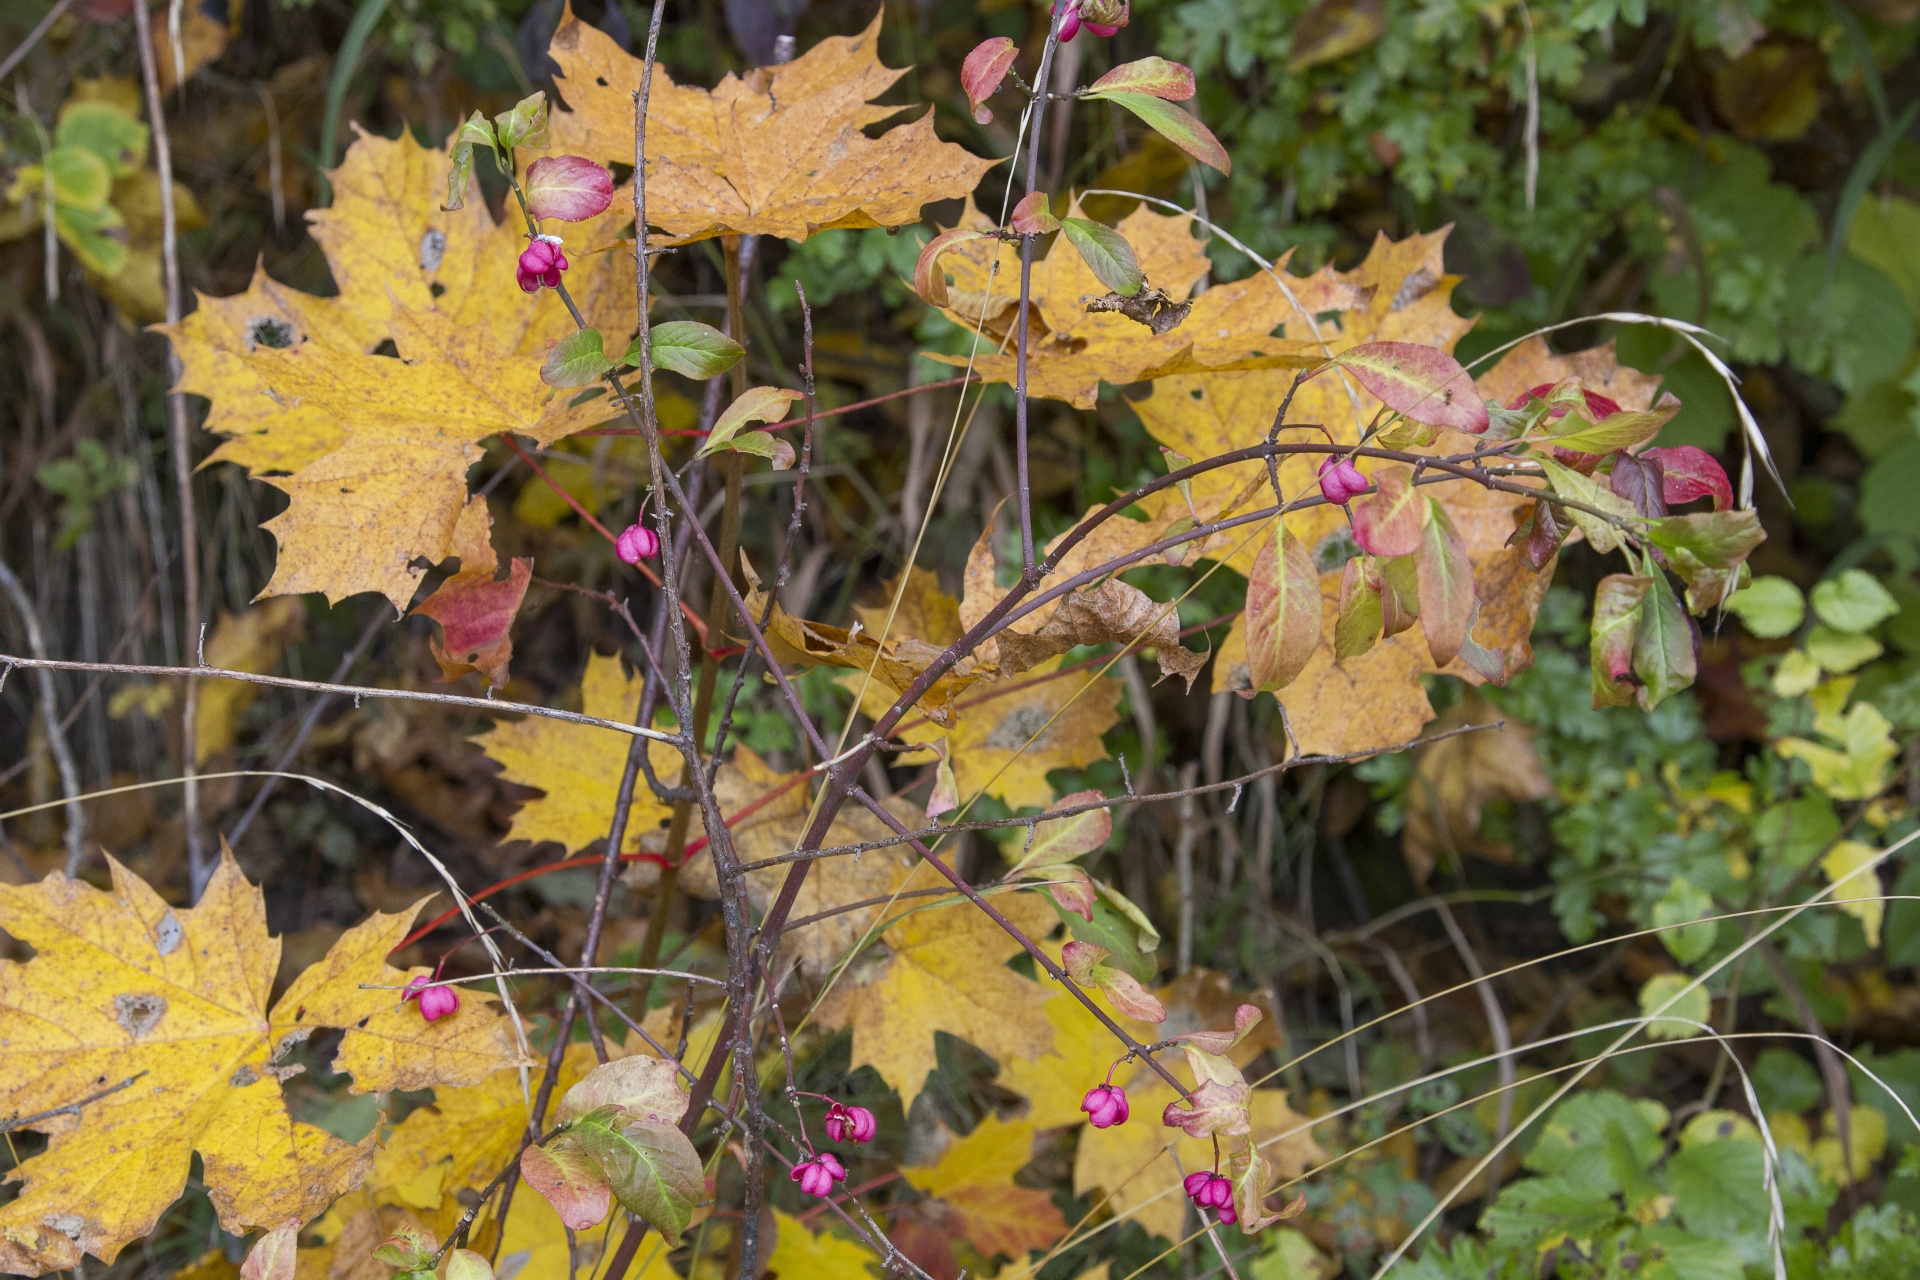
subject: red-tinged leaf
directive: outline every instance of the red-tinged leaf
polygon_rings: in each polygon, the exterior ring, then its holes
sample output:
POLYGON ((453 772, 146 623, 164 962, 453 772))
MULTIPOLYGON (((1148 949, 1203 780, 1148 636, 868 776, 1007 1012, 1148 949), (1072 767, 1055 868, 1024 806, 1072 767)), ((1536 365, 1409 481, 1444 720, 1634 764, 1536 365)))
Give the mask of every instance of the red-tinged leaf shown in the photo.
POLYGON ((301 1223, 297 1217, 285 1221, 263 1234, 250 1250, 239 1271, 240 1280, 292 1280, 295 1274, 297 1238, 301 1223))
POLYGON ((541 380, 547 385, 562 389, 572 389, 590 385, 598 381, 614 365, 603 349, 603 337, 597 329, 590 327, 576 330, 550 343, 545 360, 540 369, 541 380))
POLYGON ((1664 496, 1663 469, 1659 460, 1623 453, 1615 458, 1608 479, 1611 490, 1632 505, 1639 514, 1653 519, 1669 514, 1664 496))
POLYGON ((1093 970, 1096 982, 1116 1010, 1130 1019, 1151 1024, 1163 1023, 1168 1015, 1163 1003, 1128 973, 1111 966, 1101 965, 1093 970))
POLYGON ((1196 90, 1194 74, 1187 66, 1156 56, 1116 66, 1096 80, 1087 92, 1120 91, 1135 92, 1174 102, 1185 101, 1194 97, 1196 90))
POLYGON ((1088 91, 1084 97, 1114 102, 1134 114, 1162 136, 1201 162, 1225 174, 1231 174, 1231 161, 1226 151, 1206 125, 1184 110, 1160 98, 1145 93, 1122 90, 1088 91))
POLYGON ((959 789, 956 776, 953 770, 944 739, 940 739, 939 754, 936 764, 935 780, 927 799, 925 810, 927 818, 931 821, 956 809, 960 802, 959 789))
POLYGON ((522 1178, 551 1204, 567 1228, 577 1231, 593 1228, 606 1219, 612 1204, 611 1189, 594 1162, 563 1134, 547 1147, 529 1146, 522 1153, 519 1166, 522 1178))
POLYGON ((1084 987, 1097 986, 1096 969, 1112 953, 1106 948, 1078 940, 1071 940, 1062 947, 1061 964, 1075 984, 1084 987))
MULTIPOLYGON (((1041 819, 1036 825, 1032 839, 1017 863, 1017 867, 1050 866, 1104 847, 1112 832, 1112 812, 1104 807, 1065 817, 1041 819)), ((1105 794, 1097 790, 1087 790, 1061 797, 1055 807, 1064 808, 1105 800, 1105 794)))
POLYGON ((931 306, 944 307, 950 302, 945 276, 938 266, 938 259, 946 250, 964 242, 983 238, 982 232, 961 228, 955 228, 936 236, 925 245, 916 261, 911 284, 915 293, 931 306))
POLYGON ((961 83, 976 122, 983 125, 991 122, 994 113, 984 104, 1000 87, 1018 55, 1018 49, 1014 41, 1007 37, 994 37, 982 42, 968 54, 961 67, 961 83))
POLYGON ((1425 499, 1414 488, 1412 468, 1396 465, 1383 468, 1372 476, 1376 491, 1356 499, 1351 505, 1353 535, 1359 546, 1370 554, 1390 558, 1413 554, 1420 547, 1425 499))
POLYGON ((456 1248, 449 1251, 443 1261, 439 1273, 441 1280, 495 1280, 495 1274, 486 1256, 476 1251, 463 1248, 456 1248))
POLYGON ((1485 401, 1474 387, 1470 375, 1450 353, 1429 345, 1401 342, 1369 342, 1342 352, 1332 363, 1348 368, 1367 390, 1389 408, 1418 423, 1478 434, 1487 431, 1490 421, 1485 401))
POLYGON ((1379 561, 1381 591, 1383 636, 1391 637, 1411 628, 1419 619, 1417 572, 1414 556, 1408 555, 1379 561))
POLYGON ((1264 539, 1250 570, 1247 597, 1247 649, 1250 675, 1256 690, 1273 691, 1284 687, 1298 676, 1321 641, 1322 610, 1318 577, 1307 550, 1277 519, 1264 539))
POLYGON ((1650 574, 1650 585, 1642 610, 1633 650, 1633 672, 1642 684, 1638 696, 1642 709, 1651 711, 1672 694, 1692 685, 1698 672, 1698 635, 1692 619, 1688 617, 1663 573, 1650 574))
POLYGON ((470 670, 482 674, 494 689, 506 686, 512 651, 510 628, 530 585, 532 559, 514 558, 507 579, 496 582, 491 568, 479 571, 464 570, 448 579, 413 612, 435 619, 440 625, 440 636, 432 641, 432 651, 447 681, 457 679, 470 670))
POLYGON ((1654 407, 1646 411, 1617 410, 1593 422, 1585 422, 1584 417, 1570 414, 1555 425, 1554 445, 1559 449, 1602 455, 1635 446, 1653 438, 1680 410, 1681 402, 1670 393, 1663 393, 1654 407))
POLYGON ((1721 464, 1704 450, 1694 446, 1652 447, 1642 452, 1641 457, 1658 461, 1662 465, 1664 498, 1670 508, 1705 497, 1712 497, 1715 511, 1733 507, 1733 494, 1729 480, 1721 464))
POLYGON ((1233 1030, 1229 1031, 1204 1031, 1188 1033, 1174 1038, 1174 1042, 1206 1054, 1218 1057, 1226 1054, 1243 1040, 1262 1019, 1263 1013, 1258 1006, 1243 1003, 1236 1007, 1233 1030))
POLYGON ((1051 213, 1046 192, 1035 191, 1029 193, 1018 202, 1010 214, 1009 225, 1012 230, 1022 235, 1037 235, 1049 233, 1060 228, 1061 221, 1051 213))
POLYGON ((1336 661, 1356 657, 1369 651, 1379 638, 1383 624, 1381 594, 1382 588, 1377 569, 1362 555, 1347 561, 1343 569, 1338 616, 1335 629, 1334 648, 1336 661))
POLYGON ((579 155, 541 156, 527 170, 523 188, 529 211, 537 218, 555 218, 571 222, 583 221, 604 212, 612 201, 612 174, 598 163, 579 155))
POLYGON ((1192 1138, 1201 1138, 1213 1135, 1235 1136, 1247 1134, 1250 1129, 1249 1103, 1250 1089, 1243 1081, 1236 1084, 1209 1079, 1202 1082, 1190 1095, 1186 1103, 1178 1101, 1168 1104, 1163 1113, 1162 1122, 1165 1127, 1178 1128, 1192 1138))
POLYGON ((1535 571, 1541 571, 1557 552, 1567 533, 1555 514, 1556 508, 1542 499, 1536 502, 1519 517, 1515 533, 1508 539, 1508 545, 1520 544, 1527 561, 1535 571))
POLYGON ((1604 577, 1596 589, 1590 640, 1590 660, 1592 680, 1592 702, 1595 709, 1632 703, 1638 678, 1633 675, 1632 658, 1642 607, 1652 579, 1635 575, 1615 574, 1604 577))
POLYGON ((1098 895, 1097 887, 1085 870, 1071 863, 1044 867, 1030 867, 1012 874, 1016 878, 1040 882, 1061 911, 1070 913, 1091 924, 1098 895))
POLYGON ((1415 558, 1421 623, 1433 661, 1442 668, 1452 661, 1466 638, 1477 603, 1471 562, 1466 545, 1441 506, 1429 498, 1430 514, 1415 558))

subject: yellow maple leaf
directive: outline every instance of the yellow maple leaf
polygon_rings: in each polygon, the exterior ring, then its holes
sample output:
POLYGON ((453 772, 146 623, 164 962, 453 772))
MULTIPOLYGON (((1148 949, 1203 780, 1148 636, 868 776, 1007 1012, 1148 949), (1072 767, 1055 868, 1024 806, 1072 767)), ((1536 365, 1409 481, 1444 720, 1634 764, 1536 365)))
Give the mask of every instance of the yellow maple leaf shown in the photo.
MULTIPOLYGON (((272 671, 287 643, 298 634, 306 616, 303 602, 293 597, 262 602, 237 614, 222 610, 204 645, 203 656, 208 666, 261 674, 272 671)), ((240 715, 257 699, 261 686, 241 681, 209 680, 200 684, 196 706, 196 761, 201 764, 235 744, 240 715)), ((131 684, 114 695, 109 710, 116 719, 135 709, 157 719, 176 703, 178 685, 169 683, 131 684)))
MULTIPOLYGON (((1132 1117, 1129 1123, 1102 1130, 1089 1128, 1081 1133, 1074 1167, 1074 1191, 1081 1196, 1097 1189, 1106 1194, 1105 1210, 1118 1217, 1134 1219, 1152 1234, 1180 1240, 1188 1206, 1180 1184, 1186 1173, 1213 1167, 1214 1149, 1211 1138, 1190 1138, 1157 1122, 1166 1107, 1181 1096, 1156 1076, 1143 1076, 1127 1090, 1132 1117)), ((1303 1123, 1305 1119, 1291 1109, 1283 1089, 1255 1089, 1250 1096, 1251 1140, 1263 1144, 1303 1123)), ((1301 1132, 1260 1148, 1279 1178, 1293 1177, 1320 1161, 1324 1154, 1309 1132, 1301 1132)), ((1172 1068, 1184 1083, 1192 1079, 1185 1063, 1172 1068)))
MULTIPOLYGON (((499 724, 473 739, 501 769, 505 780, 544 791, 545 796, 526 802, 513 817, 507 840, 556 841, 572 853, 608 836, 628 751, 627 739, 603 730, 542 718, 499 724)), ((589 716, 630 723, 638 713, 643 677, 623 672, 619 657, 590 654, 581 685, 581 711, 589 716)), ((623 853, 640 849, 642 836, 670 818, 671 807, 660 802, 642 778, 633 793, 623 853)), ((650 762, 663 782, 677 782, 685 760, 675 747, 656 741, 648 744, 650 762)))
MULTIPOLYGON (((211 459, 234 461, 289 494, 289 509, 266 523, 280 546, 275 572, 263 595, 324 592, 332 602, 363 591, 380 591, 404 609, 428 564, 446 557, 467 492, 465 472, 480 456, 477 441, 506 430, 546 443, 614 416, 606 399, 557 398, 539 378, 539 356, 549 342, 573 330, 573 322, 552 290, 526 296, 513 281, 524 230, 515 214, 495 225, 482 200, 453 212, 440 211, 450 160, 403 135, 395 141, 362 135, 334 175, 335 204, 311 216, 340 294, 322 299, 282 286, 258 272, 246 293, 222 299, 201 297, 197 311, 167 331, 183 364, 179 388, 211 400, 207 429, 232 438, 211 459), (398 358, 374 350, 390 340, 398 358)), ((637 322, 630 277, 610 253, 579 255, 567 283, 584 315, 618 347, 637 322)), ((608 240, 621 217, 618 197, 606 213, 568 232, 582 247, 608 240)))
MULTIPOLYGON (((724 815, 742 815, 728 824, 738 856, 743 863, 790 853, 800 845, 812 805, 811 794, 801 774, 776 772, 753 750, 741 746, 718 773, 714 793, 724 815)), ((916 860, 905 844, 870 851, 858 857, 837 856, 815 861, 796 898, 789 918, 799 920, 854 903, 885 899, 903 884, 916 860)), ((784 931, 781 948, 797 957, 804 973, 813 980, 823 978, 880 917, 885 908, 884 900, 784 931)), ((856 803, 848 803, 835 818, 821 847, 833 847, 884 839, 891 832, 878 818, 856 803)), ((790 866, 778 865, 748 872, 749 904, 763 913, 781 889, 790 866)), ((719 892, 711 857, 703 855, 683 867, 681 887, 700 897, 717 900, 719 892)), ((924 817, 907 802, 891 798, 883 803, 910 831, 921 825, 924 817)))
MULTIPOLYGON (((1002 1063, 1045 1053, 1053 1031, 1043 1010, 1048 988, 1005 967, 1005 962, 1023 948, 971 902, 906 912, 889 926, 882 939, 890 955, 879 966, 852 967, 818 1008, 818 1016, 827 1026, 853 1026, 851 1066, 873 1065, 909 1109, 936 1063, 934 1032, 945 1031, 967 1041, 1002 1063)), ((1038 895, 1019 893, 994 898, 997 909, 1032 938, 1051 932, 1059 922, 1050 905, 1038 895)))
MULTIPOLYGON (((1278 695, 1304 752, 1348 752, 1411 739, 1434 714, 1418 678, 1437 669, 1417 628, 1380 641, 1363 655, 1336 663, 1329 641, 1338 612, 1340 572, 1322 573, 1323 641, 1299 676, 1278 695)), ((1320 324, 1320 337, 1334 353, 1371 340, 1415 342, 1450 350, 1471 325, 1450 308, 1456 278, 1444 274, 1441 231, 1394 241, 1379 236, 1365 261, 1348 273, 1326 268, 1310 277, 1286 277, 1305 311, 1338 313, 1320 324)), ((1524 498, 1460 480, 1424 490, 1440 502, 1468 549, 1481 606, 1473 637, 1484 646, 1506 650, 1511 671, 1531 664, 1531 625, 1552 573, 1532 570, 1519 549, 1505 546, 1524 498)), ((1262 369, 1165 377, 1134 406, 1147 430, 1164 446, 1197 461, 1263 441, 1294 375, 1283 369, 1262 369)), ((1475 382, 1482 396, 1505 403, 1531 387, 1569 376, 1633 409, 1650 406, 1659 381, 1618 365, 1610 344, 1562 358, 1535 338, 1514 348, 1475 382)), ((1299 387, 1288 421, 1323 425, 1337 443, 1353 444, 1381 404, 1355 383, 1325 373, 1299 387)), ((1078 549, 1070 572, 1163 537, 1174 520, 1190 515, 1185 499, 1170 490, 1142 504, 1150 519, 1128 526, 1113 520, 1095 545, 1078 549)), ((1264 464, 1250 463, 1207 472, 1191 483, 1194 508, 1205 521, 1235 503, 1239 510, 1268 501, 1264 464)), ((1342 510, 1325 504, 1288 515, 1286 526, 1310 551, 1348 535, 1342 510)), ((1240 619, 1215 654, 1213 689, 1250 689, 1245 655, 1245 622, 1240 619)), ((1259 544, 1252 528, 1219 534, 1197 549, 1245 574, 1259 544)), ((1280 490, 1289 497, 1314 490, 1321 455, 1298 455, 1280 461, 1280 490)), ((1458 657, 1443 670, 1478 685, 1484 678, 1458 657)), ((1422 453, 1457 451, 1467 437, 1449 432, 1422 453)))
POLYGON ((429 1024, 393 990, 411 975, 386 966, 385 955, 406 931, 414 912, 377 916, 349 931, 269 1009, 268 998, 281 945, 267 933, 263 899, 227 854, 197 907, 173 909, 136 876, 111 859, 111 893, 56 874, 32 886, 0 886, 0 927, 36 949, 32 961, 0 965, 0 1111, 25 1116, 76 1103, 125 1080, 131 1083, 47 1123, 48 1149, 19 1166, 25 1190, 0 1210, 0 1270, 31 1275, 75 1267, 84 1252, 110 1262, 129 1241, 146 1233, 181 1190, 193 1152, 200 1153, 208 1195, 229 1232, 313 1216, 360 1178, 372 1156, 374 1137, 354 1145, 288 1116, 281 1095, 285 1053, 322 1027, 348 1028, 336 1060, 361 1092, 474 1081, 522 1061, 485 996, 469 991, 457 1013, 429 1024))
POLYGON ((811 1232, 806 1223, 777 1209, 772 1210, 776 1234, 775 1246, 765 1265, 777 1280, 855 1280, 868 1274, 866 1266, 881 1261, 865 1244, 831 1231, 811 1232))
MULTIPOLYGON (((1117 384, 1223 369, 1296 369, 1318 363, 1324 353, 1302 316, 1351 302, 1353 288, 1292 278, 1301 309, 1288 299, 1277 277, 1264 273, 1207 290, 1193 301, 1185 321, 1161 334, 1113 311, 1088 311, 1087 302, 1108 293, 1076 250, 1061 236, 1032 267, 1028 376, 1029 394, 1093 409, 1100 381, 1117 384), (1272 336, 1283 325, 1287 336, 1272 336)), ((944 254, 935 268, 953 276, 946 313, 956 324, 982 332, 984 349, 965 356, 932 355, 934 359, 970 367, 987 382, 1014 382, 1018 357, 1010 335, 1017 320, 1019 261, 1018 249, 999 239, 965 241, 944 254)), ((1141 205, 1115 228, 1128 241, 1149 284, 1180 304, 1209 267, 1203 241, 1195 239, 1190 215, 1160 215, 1141 205)), ((993 223, 969 203, 960 226, 987 231, 993 223)))
MULTIPOLYGON (((905 73, 879 63, 880 13, 860 35, 824 39, 792 62, 726 78, 712 91, 675 84, 662 66, 655 65, 647 106, 647 219, 684 241, 722 234, 768 234, 801 241, 822 229, 902 226, 919 220, 923 204, 968 195, 993 164, 935 136, 931 112, 875 137, 867 128, 903 110, 902 106, 871 104, 905 73)), ((629 166, 634 160, 634 99, 645 65, 597 29, 579 21, 568 8, 548 51, 560 69, 559 88, 569 110, 552 113, 554 148, 629 166)))
MULTIPOLYGON (((984 790, 1015 809, 1048 804, 1055 796, 1046 774, 1055 769, 1082 768, 1108 756, 1101 736, 1118 721, 1122 682, 1093 673, 1077 673, 1053 679, 1041 679, 1059 668, 1058 658, 1038 664, 1020 676, 973 688, 963 700, 956 725, 943 736, 963 801, 984 790)), ((930 743, 942 735, 938 726, 924 722, 902 729, 900 736, 911 743, 930 743)))
POLYGON ((934 1165, 909 1167, 902 1172, 910 1184, 947 1204, 946 1224, 987 1258, 998 1254, 1018 1259, 1033 1249, 1044 1249, 1065 1234, 1068 1226, 1047 1191, 1015 1185, 1013 1176, 1030 1162, 1035 1128, 1030 1118, 1006 1122, 989 1114, 968 1136, 953 1139, 934 1165))

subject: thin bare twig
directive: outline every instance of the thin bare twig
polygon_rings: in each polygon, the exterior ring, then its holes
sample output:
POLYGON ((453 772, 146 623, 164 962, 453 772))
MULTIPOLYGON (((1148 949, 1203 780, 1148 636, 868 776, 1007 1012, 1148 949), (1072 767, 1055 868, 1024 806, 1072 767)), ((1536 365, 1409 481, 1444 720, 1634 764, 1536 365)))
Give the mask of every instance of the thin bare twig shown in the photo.
POLYGON ((65 1115, 78 1115, 83 1108, 129 1087, 149 1073, 143 1070, 113 1085, 70 1103, 39 1112, 0 1120, 0 1133, 10 1133, 20 1130, 33 1128, 46 1120, 65 1115))
MULTIPOLYGON (((48 747, 54 756, 66 805, 67 818, 65 836, 67 851, 66 873, 70 876, 77 875, 86 855, 86 810, 80 798, 82 790, 78 773, 58 712, 56 688, 49 668, 42 666, 36 673, 38 700, 48 747)), ((37 612, 21 581, 4 562, 0 560, 0 588, 9 598, 21 621, 29 646, 37 660, 45 660, 45 643, 37 612)), ((7 666, 27 664, 0 657, 0 662, 7 666)))

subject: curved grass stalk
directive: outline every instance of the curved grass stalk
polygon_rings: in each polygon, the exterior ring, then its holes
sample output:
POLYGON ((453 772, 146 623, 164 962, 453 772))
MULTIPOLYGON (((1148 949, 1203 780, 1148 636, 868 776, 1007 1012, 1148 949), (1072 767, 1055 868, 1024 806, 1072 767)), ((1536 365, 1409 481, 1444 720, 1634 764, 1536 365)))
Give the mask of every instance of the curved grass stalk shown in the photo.
MULTIPOLYGON (((1728 954, 1673 993, 1665 1002, 1636 1021, 1638 1025, 1619 1036, 1608 1051, 1618 1049, 1643 1027, 1663 1018, 1678 1002, 1705 984, 1709 979, 1751 951, 1811 907, 1827 900, 1838 886, 1831 883, 1818 891, 1812 899, 1796 906, 1743 941, 1728 954)), ((1372 1280, 1380 1280, 1401 1259, 1409 1248, 1441 1215, 1463 1187, 1479 1178, 1494 1158, 1498 1157, 1525 1128, 1574 1088, 1592 1069, 1591 1065, 1580 1070, 1534 1110, 1522 1124, 1480 1159, 1462 1182, 1440 1197, 1435 1205, 1377 1269, 1372 1280)), ((1876 871, 1880 865, 1920 836, 1916 831, 1881 850, 1854 873, 1876 871)))

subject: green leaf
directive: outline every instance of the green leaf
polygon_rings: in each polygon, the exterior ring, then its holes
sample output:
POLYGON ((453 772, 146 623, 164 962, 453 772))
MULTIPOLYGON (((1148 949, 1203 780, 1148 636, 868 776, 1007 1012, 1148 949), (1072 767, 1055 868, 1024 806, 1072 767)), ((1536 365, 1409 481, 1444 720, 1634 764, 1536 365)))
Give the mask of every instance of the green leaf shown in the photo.
POLYGON ((149 127, 119 108, 104 102, 72 102, 62 109, 55 136, 57 145, 79 147, 96 155, 107 164, 113 176, 129 176, 143 169, 149 141, 149 127))
MULTIPOLYGON (((1764 1112, 1803 1113, 1818 1104, 1824 1095, 1824 1089, 1814 1068, 1798 1053, 1783 1047, 1768 1047, 1759 1053, 1749 1073, 1764 1112)), ((1887 959, 1889 966, 1904 963, 1895 959, 1890 944, 1887 959)))
POLYGON ((1633 669, 1642 684, 1638 697, 1642 708, 1650 711, 1674 693, 1692 685, 1698 671, 1693 626, 1663 573, 1653 570, 1633 650, 1633 669))
POLYGON ((57 234, 85 267, 103 276, 117 276, 127 264, 129 253, 123 219, 119 211, 108 205, 96 211, 62 205, 56 207, 54 220, 57 234))
MULTIPOLYGON (((56 146, 47 156, 47 169, 52 175, 55 202, 61 207, 97 214, 105 209, 111 194, 113 175, 108 162, 91 150, 80 146, 56 146)), ((40 190, 29 188, 27 195, 38 195, 40 190)))
POLYGON ((1364 555, 1347 561, 1343 569, 1339 608, 1335 630, 1334 646, 1335 660, 1339 661, 1358 656, 1370 650, 1380 636, 1383 626, 1382 589, 1377 570, 1364 555))
MULTIPOLYGON (((1586 506, 1625 519, 1635 518, 1636 513, 1630 503, 1580 473, 1549 458, 1539 457, 1538 461, 1550 482, 1555 497, 1580 502, 1586 506)), ((1583 532, 1596 551, 1603 554, 1617 549, 1622 543, 1622 533, 1612 521, 1575 507, 1566 506, 1562 509, 1583 532)))
POLYGON ((1801 626, 1805 613, 1805 600, 1799 588, 1783 577, 1768 575, 1757 578, 1727 601, 1727 608, 1737 616, 1748 631, 1758 638, 1769 639, 1789 635, 1801 626))
POLYGON ((688 1094, 680 1085, 678 1065, 669 1060, 637 1054, 598 1065, 569 1089, 554 1112, 554 1121, 564 1126, 606 1106, 620 1106, 633 1119, 676 1125, 684 1116, 688 1103, 688 1094))
POLYGON ((1859 569, 1847 569, 1836 577, 1820 581, 1812 591, 1812 603, 1815 614, 1827 625, 1839 631, 1856 633, 1866 631, 1899 612, 1899 606, 1892 596, 1871 574, 1859 569))
MULTIPOLYGON (((1112 814, 1108 808, 1095 808, 1076 815, 1041 820, 1035 825, 1032 839, 1020 853, 1018 844, 1008 849, 1009 854, 1017 854, 1016 869, 1051 867, 1103 847, 1112 834, 1112 814)), ((1105 799, 1104 793, 1093 789, 1063 796, 1054 804, 1057 809, 1105 799)))
POLYGON ((1558 425, 1565 429, 1563 434, 1554 436, 1549 443, 1556 447, 1590 454, 1605 455, 1652 439, 1681 409, 1681 402, 1670 393, 1663 393, 1653 409, 1643 411, 1625 410, 1608 416, 1597 422, 1587 422, 1578 411, 1567 414, 1558 425))
POLYGON ((1689 964, 1701 958, 1711 949, 1717 932, 1717 923, 1694 923, 1713 912, 1713 897, 1683 876, 1676 876, 1669 884, 1666 891, 1653 905, 1652 921, 1655 926, 1665 929, 1659 936, 1670 953, 1683 964, 1689 964))
POLYGON ((792 403, 805 398, 800 392, 766 386, 751 388, 735 400, 721 413, 698 456, 705 456, 725 450, 737 450, 769 458, 778 467, 790 466, 794 457, 791 446, 762 432, 746 430, 754 422, 777 422, 784 418, 792 403))
POLYGON ((608 1106, 583 1116, 567 1132, 597 1167, 621 1206, 659 1231, 670 1248, 677 1244, 706 1185, 698 1153, 676 1126, 636 1120, 617 1106, 608 1106))
POLYGON ((1060 230, 1074 246, 1096 278, 1114 292, 1130 297, 1138 292, 1144 282, 1133 248, 1117 230, 1083 218, 1060 219, 1060 230))
POLYGON ((1120 90, 1089 91, 1084 97, 1114 102, 1129 111, 1166 139, 1198 160, 1224 174, 1231 174, 1231 161, 1225 149, 1207 127, 1191 114, 1160 98, 1143 93, 1120 90))
POLYGON ((1119 91, 1139 93, 1169 101, 1185 101, 1194 97, 1196 89, 1193 71, 1182 64, 1156 56, 1152 56, 1114 67, 1096 80, 1082 96, 1119 91))
POLYGON ((1649 540, 1668 551, 1683 551, 1700 565, 1715 569, 1726 569, 1742 560, 1766 538, 1755 510, 1730 509, 1669 516, 1652 520, 1646 528, 1649 540))
POLYGON ((1656 1019, 1647 1026, 1646 1033, 1651 1039, 1677 1039, 1702 1034, 1695 1024, 1709 1021, 1710 997, 1704 985, 1685 991, 1692 979, 1682 973, 1661 973, 1649 979, 1639 993, 1639 1006, 1642 1016, 1650 1016, 1659 1011, 1670 1016, 1656 1019))
POLYGON ((510 111, 496 115, 493 122, 500 147, 510 149, 521 146, 537 149, 549 147, 548 126, 548 105, 542 90, 520 101, 510 111))
POLYGON ((596 329, 589 328, 576 331, 553 343, 539 373, 543 382, 557 388, 576 388, 594 384, 613 367, 604 352, 602 334, 596 329))
MULTIPOLYGON (((1144 982, 1151 981, 1157 973, 1157 965, 1150 949, 1144 952, 1140 944, 1144 935, 1135 922, 1102 897, 1095 900, 1091 909, 1091 920, 1084 919, 1075 911, 1064 907, 1049 894, 1049 899, 1074 940, 1099 947, 1111 953, 1106 961, 1144 982)), ((1157 946, 1157 931, 1152 935, 1157 946)))
MULTIPOLYGON (((669 321, 650 327, 650 344, 653 366, 699 380, 715 377, 733 367, 744 355, 744 348, 713 326, 693 321, 669 321)), ((641 358, 639 341, 637 337, 630 345, 622 360, 625 365, 638 366, 641 358)))
POLYGON ((1837 630, 1824 626, 1815 626, 1808 634, 1805 645, 1806 654, 1822 669, 1830 673, 1839 674, 1851 671, 1881 656, 1885 647, 1871 636, 1837 630))

